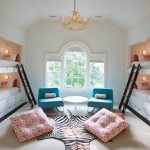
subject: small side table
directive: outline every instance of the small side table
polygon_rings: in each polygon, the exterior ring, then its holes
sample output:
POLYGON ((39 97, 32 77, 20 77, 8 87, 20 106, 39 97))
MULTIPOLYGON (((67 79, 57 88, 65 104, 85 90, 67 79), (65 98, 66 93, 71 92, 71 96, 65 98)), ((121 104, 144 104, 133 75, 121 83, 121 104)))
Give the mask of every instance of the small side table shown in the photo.
POLYGON ((69 97, 64 97, 63 100, 68 102, 76 104, 75 105, 75 110, 77 109, 77 105, 76 107, 77 103, 82 103, 88 101, 88 98, 87 97, 79 96, 67 96, 69 97))

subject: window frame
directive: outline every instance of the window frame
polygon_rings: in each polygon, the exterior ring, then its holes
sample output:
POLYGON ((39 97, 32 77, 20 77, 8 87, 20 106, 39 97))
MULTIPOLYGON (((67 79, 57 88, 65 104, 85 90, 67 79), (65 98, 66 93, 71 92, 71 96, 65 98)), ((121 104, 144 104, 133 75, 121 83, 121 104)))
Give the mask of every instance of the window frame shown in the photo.
MULTIPOLYGON (((46 63, 46 87, 50 87, 48 85, 48 78, 47 74, 50 73, 55 73, 53 71, 47 72, 47 62, 56 62, 60 63, 60 72, 58 72, 58 76, 60 81, 59 81, 61 85, 61 61, 49 60, 47 60, 46 63)), ((56 85, 55 87, 60 87, 56 85)))
POLYGON ((46 62, 49 61, 59 61, 61 62, 60 81, 60 88, 67 89, 72 89, 76 90, 85 89, 89 89, 93 88, 90 84, 90 75, 87 74, 90 74, 90 62, 104 62, 104 86, 105 88, 107 84, 106 81, 106 75, 107 77, 106 71, 107 67, 106 69, 107 64, 106 60, 107 56, 106 53, 99 53, 93 54, 85 44, 77 41, 78 42, 70 42, 68 43, 61 49, 60 53, 45 53, 44 56, 44 71, 43 69, 44 75, 44 86, 46 86, 47 79, 46 74, 46 62), (85 87, 65 87, 65 73, 64 66, 65 62, 64 61, 65 53, 74 45, 81 47, 84 52, 85 52, 86 60, 85 78, 85 87))

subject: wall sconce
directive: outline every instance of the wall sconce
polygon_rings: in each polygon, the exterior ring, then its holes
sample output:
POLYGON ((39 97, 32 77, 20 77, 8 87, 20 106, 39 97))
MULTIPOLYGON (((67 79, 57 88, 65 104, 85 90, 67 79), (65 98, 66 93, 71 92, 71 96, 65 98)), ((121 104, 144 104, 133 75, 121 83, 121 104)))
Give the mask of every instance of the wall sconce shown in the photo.
POLYGON ((143 50, 143 56, 146 55, 147 55, 147 51, 145 50, 143 50))
POLYGON ((142 55, 143 53, 143 58, 146 60, 150 60, 150 53, 148 51, 144 50, 143 49, 142 55))
POLYGON ((146 81, 147 78, 144 76, 142 78, 143 81, 146 81))
POLYGON ((7 76, 6 74, 4 77, 5 80, 8 80, 9 78, 8 74, 7 76))
POLYGON ((9 53, 9 50, 7 49, 5 49, 4 53, 7 54, 9 53))

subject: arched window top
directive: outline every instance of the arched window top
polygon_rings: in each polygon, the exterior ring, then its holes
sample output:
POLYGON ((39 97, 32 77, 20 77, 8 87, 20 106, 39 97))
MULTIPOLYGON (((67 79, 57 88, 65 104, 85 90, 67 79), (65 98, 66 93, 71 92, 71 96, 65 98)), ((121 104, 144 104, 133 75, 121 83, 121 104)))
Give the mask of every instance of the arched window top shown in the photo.
POLYGON ((75 52, 80 51, 84 51, 88 57, 89 55, 90 57, 91 53, 90 50, 87 45, 79 41, 73 41, 71 42, 70 42, 64 45, 61 50, 60 53, 61 56, 64 56, 66 51, 77 51, 75 52))
POLYGON ((60 86, 64 88, 80 88, 99 87, 104 87, 106 83, 105 81, 106 73, 106 54, 102 53, 91 53, 91 52, 87 45, 79 41, 73 41, 64 45, 61 49, 59 53, 48 53, 45 55, 46 69, 46 86, 60 86))

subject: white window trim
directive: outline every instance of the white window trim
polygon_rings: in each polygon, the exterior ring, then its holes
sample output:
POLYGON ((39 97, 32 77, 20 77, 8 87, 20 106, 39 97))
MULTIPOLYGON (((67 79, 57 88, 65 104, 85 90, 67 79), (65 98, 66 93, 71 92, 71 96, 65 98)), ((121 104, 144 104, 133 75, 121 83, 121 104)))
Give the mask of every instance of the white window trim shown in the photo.
MULTIPOLYGON (((86 61, 87 59, 86 64, 87 66, 85 80, 85 89, 87 89, 92 88, 92 87, 88 81, 90 81, 90 76, 86 75, 90 73, 90 62, 104 62, 104 86, 105 88, 107 84, 106 81, 107 72, 106 71, 107 67, 106 69, 107 64, 106 60, 107 56, 106 58, 106 53, 96 53, 98 54, 94 53, 93 55, 88 47, 88 46, 83 43, 79 41, 73 41, 71 42, 70 42, 64 45, 60 51, 60 53, 45 53, 44 56, 44 86, 46 86, 47 79, 46 76, 46 62, 49 61, 60 61, 61 63, 60 83, 61 83, 60 87, 65 89, 69 89, 66 87, 64 87, 65 80, 64 75, 65 75, 64 66, 64 56, 66 51, 73 46, 78 46, 80 47, 85 51, 86 55, 86 61)), ((84 89, 84 87, 82 88, 70 88, 73 89, 84 89)))

